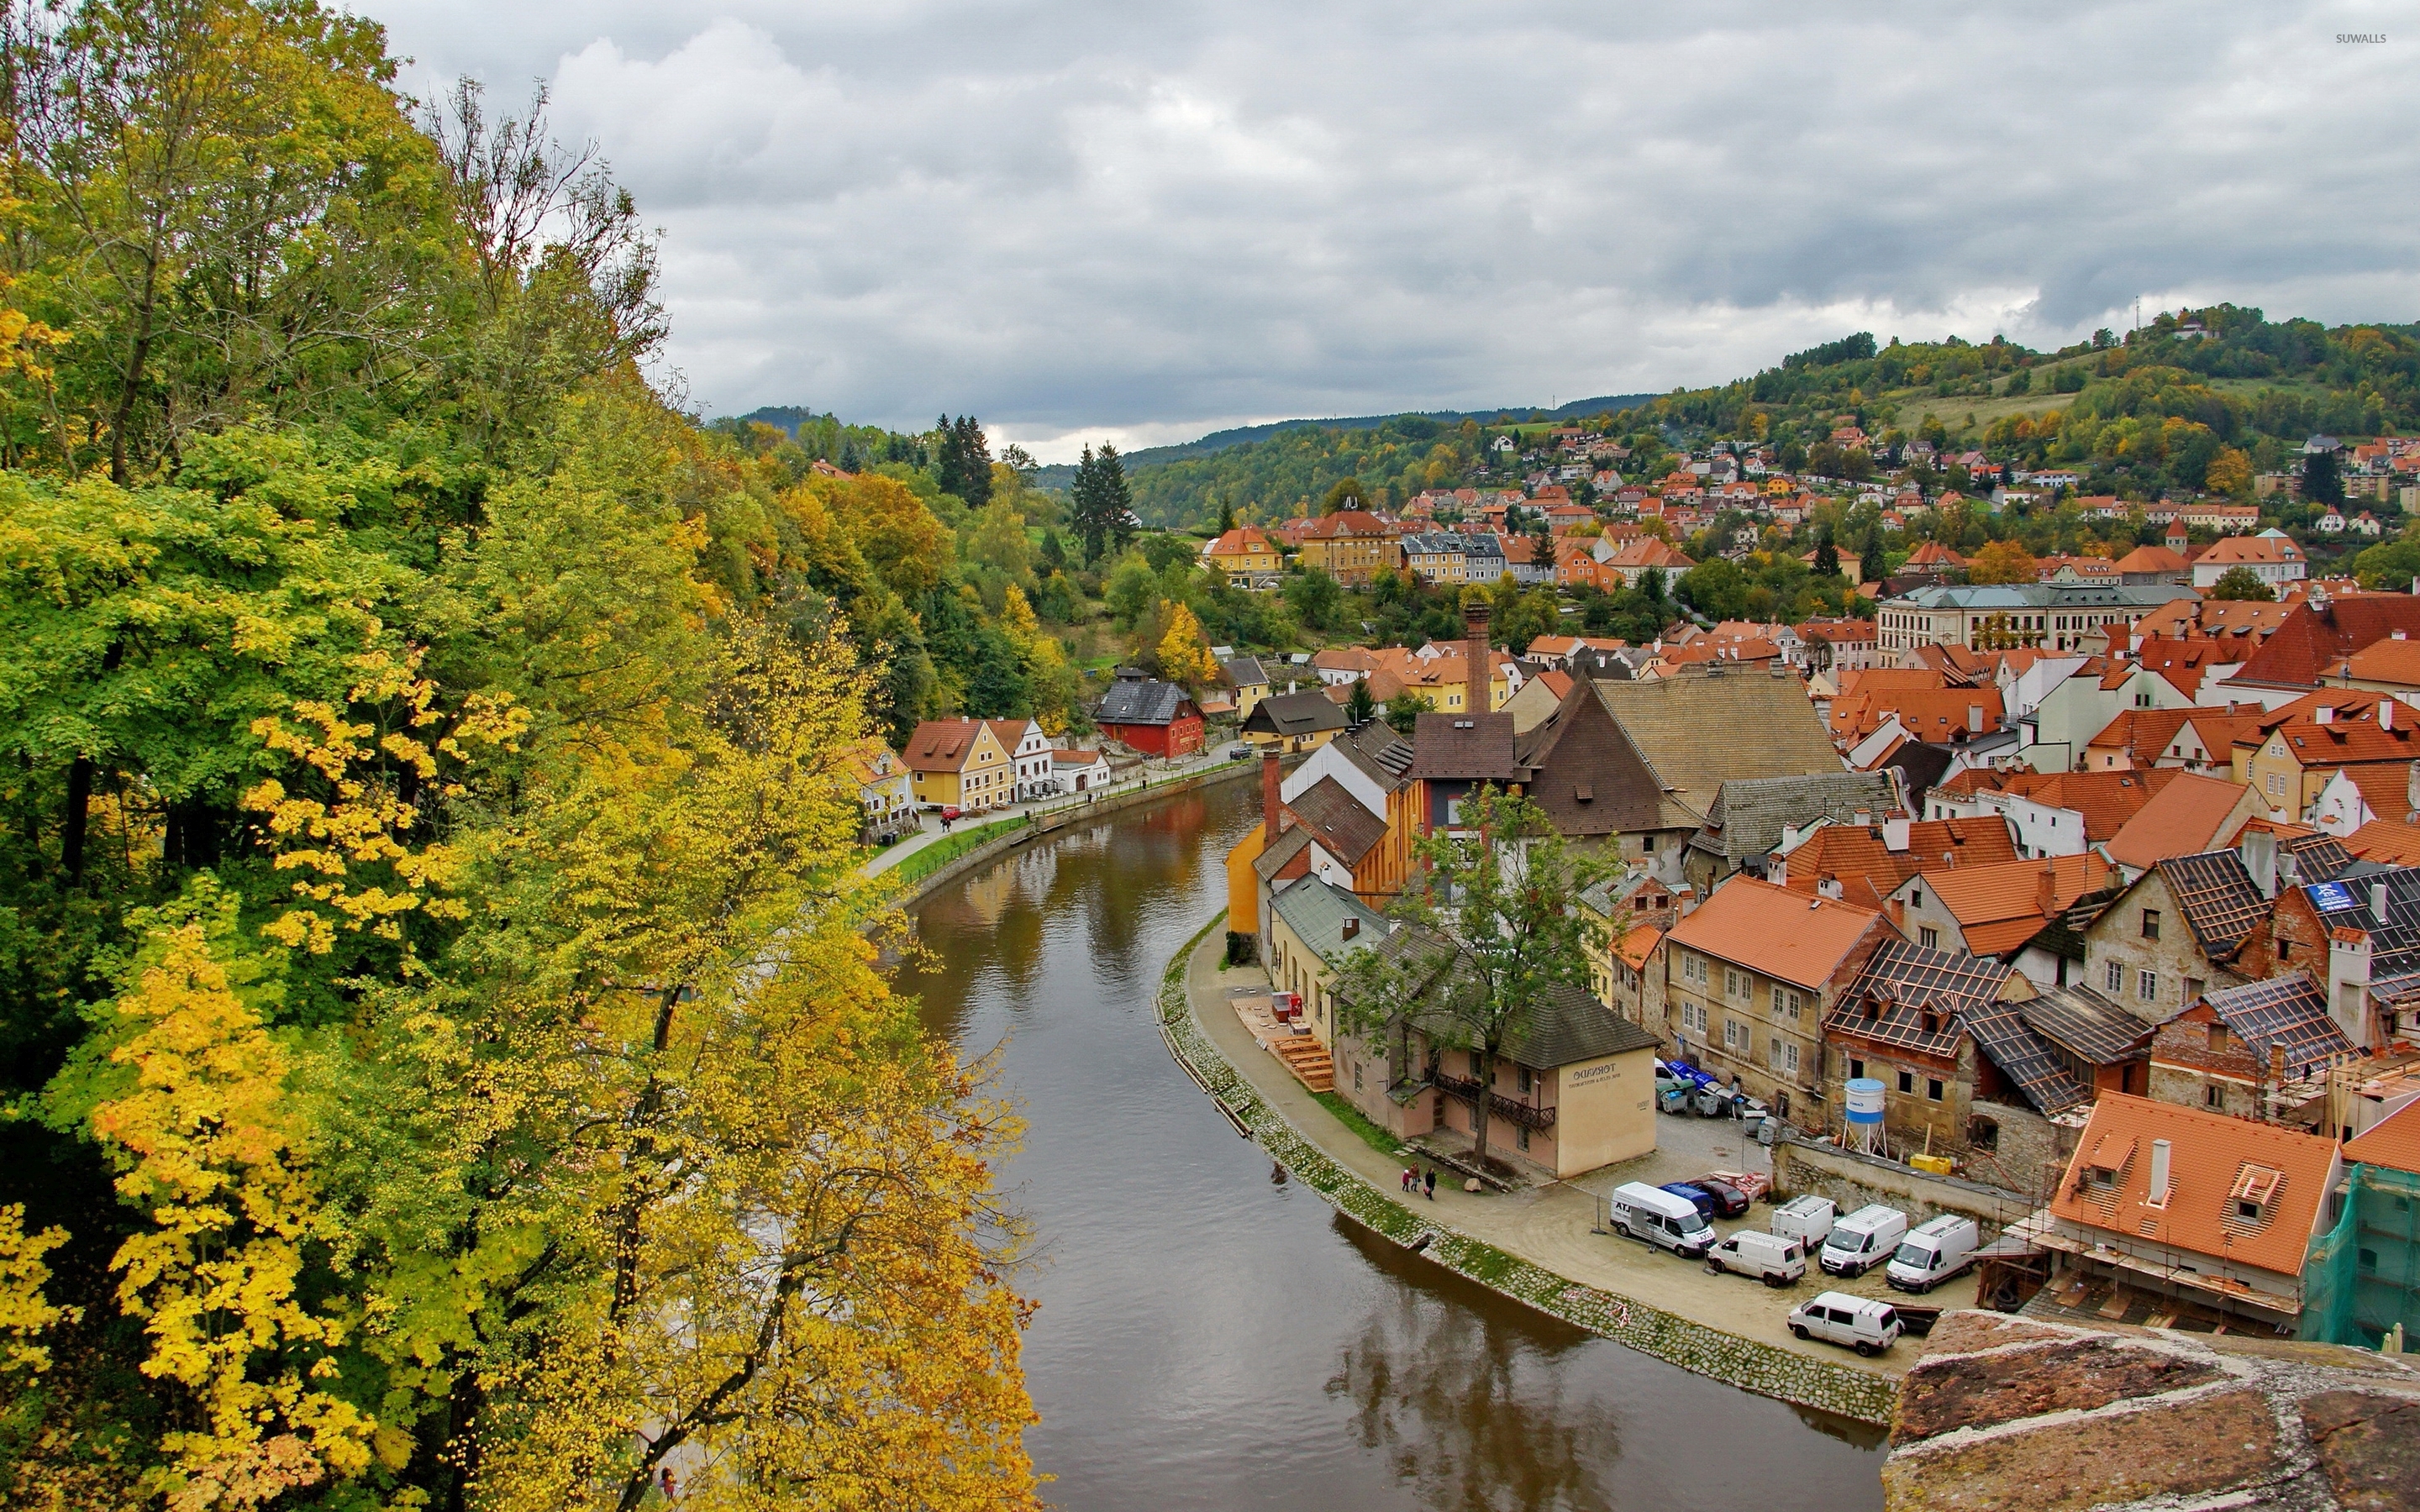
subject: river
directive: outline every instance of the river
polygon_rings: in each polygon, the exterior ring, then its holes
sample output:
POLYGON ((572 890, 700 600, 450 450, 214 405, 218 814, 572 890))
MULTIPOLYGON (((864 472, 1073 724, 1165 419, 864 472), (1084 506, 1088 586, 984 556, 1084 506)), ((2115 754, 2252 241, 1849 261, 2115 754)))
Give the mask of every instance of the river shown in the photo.
POLYGON ((1069 1509, 1847 1509, 1880 1506, 1880 1431, 1736 1391, 1545 1318, 1404 1251, 1345 1219, 1236 1134, 1166 1053, 1151 1011, 1161 967, 1223 902, 1225 851, 1257 818, 1257 788, 1236 781, 1070 829, 942 887, 914 909, 928 957, 902 970, 900 987, 922 995, 927 1025, 971 1055, 1001 1046, 1001 1088, 1021 1102, 1029 1131, 1004 1179, 1011 1201, 1035 1224, 1040 1255, 1018 1284, 1041 1304, 1025 1341, 1023 1364, 1041 1419, 1027 1440, 1054 1504, 1069 1509))

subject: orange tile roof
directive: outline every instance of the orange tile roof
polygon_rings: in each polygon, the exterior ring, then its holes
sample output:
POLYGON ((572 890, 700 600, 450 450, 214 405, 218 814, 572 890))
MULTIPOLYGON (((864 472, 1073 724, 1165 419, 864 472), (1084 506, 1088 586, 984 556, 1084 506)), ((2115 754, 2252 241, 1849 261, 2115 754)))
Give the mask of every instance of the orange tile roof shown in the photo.
POLYGON ((1795 892, 1813 893, 1827 875, 1839 883, 1845 898, 1863 906, 1881 907, 1883 899, 1916 874, 1945 874, 1951 870, 2004 863, 2018 858, 2007 824, 1995 815, 1912 822, 1905 849, 1890 851, 1881 826, 1833 824, 1821 826, 1786 858, 1786 886, 1795 892))
POLYGON ((2087 743, 2086 751, 2122 753, 2133 766, 2147 767, 2153 765, 2196 711, 2189 708, 2171 709, 2130 709, 2122 711, 2087 743))
POLYGON ((959 772, 970 758, 983 720, 962 719, 925 720, 915 729, 902 759, 911 770, 925 772, 959 772))
POLYGON ((1549 669, 1537 674, 1533 680, 1543 685, 1559 701, 1570 692, 1575 681, 1570 674, 1559 669, 1549 669))
POLYGON ((2394 866, 2420 866, 2420 825, 2408 818, 2401 820, 2379 818, 2358 828, 2343 841, 2347 849, 2361 859, 2394 866))
POLYGON ((1873 669, 1852 669, 1842 673, 1839 690, 1841 694, 1867 693, 1889 689, 1937 689, 1948 686, 1946 674, 1931 668, 1877 668, 1873 669))
POLYGON ((2023 947, 2046 926, 2050 918, 2041 909, 2041 880, 2046 872, 2052 880, 2052 913, 2063 911, 2080 897, 2109 886, 2111 870, 2098 856, 2082 855, 1934 870, 1925 874, 1925 884, 1959 924, 1970 953, 1993 956, 2023 947))
POLYGON ((2420 756, 2420 735, 2415 735, 2412 725, 2420 722, 2420 712, 2406 708, 2393 729, 2382 728, 2373 719, 2346 717, 2340 710, 2328 723, 2301 719, 2273 727, 2273 733, 2284 737, 2288 754, 2303 767, 2330 767, 2372 763, 2408 763, 2420 756))
POLYGON ((1628 932, 1614 945, 1613 955, 1634 969, 1642 968, 1666 932, 1652 924, 1640 924, 1628 932))
POLYGON ((2024 796, 2045 806, 2074 810, 2083 816, 2087 843, 2110 840, 2159 790, 2186 774, 2176 768, 2155 768, 2142 771, 2035 774, 2007 773, 2002 791, 2024 796))
POLYGON ((2131 1244, 2150 1242, 2299 1276, 2334 1165, 2336 1148, 2328 1140, 2280 1127, 2120 1093, 2102 1094, 2050 1208, 2058 1219, 2124 1235, 2131 1244), (2235 1194, 2262 1170, 2279 1175, 2266 1221, 2252 1226, 2234 1219, 2235 1194), (2153 1141, 2169 1142, 2171 1187, 2166 1203, 2156 1208, 2148 1202, 2153 1141), (2115 1167, 2114 1186, 2099 1193, 2083 1182, 2086 1167, 2097 1161, 2115 1167))
POLYGON ((1914 738, 1943 745, 1960 731, 1969 736, 1990 733, 2001 727, 2002 695, 1996 687, 1927 688, 1887 689, 1836 698, 1831 707, 1830 729, 1836 739, 1860 739, 1880 728, 1888 715, 1897 714, 1901 727, 1914 738), (1972 717, 1978 708, 1982 717, 1978 725, 1972 717))
POLYGON ((2221 538, 2195 561, 2196 567, 2211 563, 2236 564, 2269 564, 2304 561, 2302 548, 2289 540, 2275 536, 2230 536, 2221 538))
POLYGON ((2400 822, 2412 811, 2410 800, 2410 774, 2408 766, 2399 763, 2373 763, 2338 768, 2339 772, 2356 786, 2374 817, 2400 822))
POLYGON ((1807 988, 1821 988, 1873 929, 1888 929, 1878 910, 1814 897, 1741 875, 1721 886, 1705 903, 1677 923, 1668 936, 1674 943, 1807 988))
POLYGON ((2420 687, 2420 640, 2390 636, 2356 653, 2342 664, 2345 672, 2355 678, 2394 684, 2404 687, 2420 687))
POLYGON ((2181 574, 2191 565, 2180 554, 2162 545, 2139 546, 2116 562, 2116 570, 2121 574, 2181 574))
POLYGON ((1279 549, 1257 526, 1242 525, 1224 532, 1205 548, 1203 555, 1214 558, 1230 556, 1275 554, 1279 549))
POLYGON ((2420 1101, 2407 1104, 2344 1146, 2343 1155, 2348 1161, 2410 1172, 2420 1172, 2420 1101))
POLYGON ((1963 568, 1967 563, 1965 559, 1954 550, 1935 541, 1927 541, 1916 548, 1905 561, 1904 567, 1913 569, 1932 568, 1963 568))
POLYGON ((2196 697, 2202 682, 2212 667, 2237 664, 2245 658, 2242 648, 2203 637, 2185 640, 2145 640, 2138 662, 2127 664, 2160 674, 2189 699, 2196 697))
POLYGON ((2221 845, 2226 832, 2239 827, 2231 816, 2248 790, 2242 785, 2213 777, 2180 773, 2151 797, 2116 833, 2106 844, 2109 856, 2125 866, 2146 870, 2169 857, 2199 854, 2221 845))

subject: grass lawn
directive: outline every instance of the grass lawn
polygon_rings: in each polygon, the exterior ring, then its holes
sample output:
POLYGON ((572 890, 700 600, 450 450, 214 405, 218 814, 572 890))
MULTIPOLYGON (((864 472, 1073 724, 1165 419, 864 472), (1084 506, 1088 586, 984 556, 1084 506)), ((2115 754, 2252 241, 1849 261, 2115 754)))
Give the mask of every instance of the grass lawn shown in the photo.
POLYGON ((1391 1156, 1401 1154, 1405 1147, 1401 1141, 1371 1121, 1337 1092, 1312 1093, 1314 1100, 1335 1116, 1354 1134, 1372 1148, 1391 1156))
POLYGON ((905 858, 894 870, 906 885, 912 887, 937 871, 982 845, 1026 825, 1028 819, 1018 816, 997 821, 971 828, 963 828, 905 858))

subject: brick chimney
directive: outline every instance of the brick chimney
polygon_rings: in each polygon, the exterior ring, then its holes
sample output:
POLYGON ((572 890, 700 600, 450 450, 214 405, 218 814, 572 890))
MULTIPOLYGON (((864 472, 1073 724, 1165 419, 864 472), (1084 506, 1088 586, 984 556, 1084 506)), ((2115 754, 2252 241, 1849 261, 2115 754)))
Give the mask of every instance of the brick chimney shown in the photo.
POLYGON ((1466 677, 1466 710, 1474 713, 1492 712, 1492 662, 1490 634, 1491 607, 1482 600, 1465 605, 1466 641, 1465 650, 1466 677))
POLYGON ((1279 837, 1281 804, 1280 793, 1280 756, 1273 746, 1264 749, 1262 758, 1262 800, 1264 845, 1274 844, 1279 837))

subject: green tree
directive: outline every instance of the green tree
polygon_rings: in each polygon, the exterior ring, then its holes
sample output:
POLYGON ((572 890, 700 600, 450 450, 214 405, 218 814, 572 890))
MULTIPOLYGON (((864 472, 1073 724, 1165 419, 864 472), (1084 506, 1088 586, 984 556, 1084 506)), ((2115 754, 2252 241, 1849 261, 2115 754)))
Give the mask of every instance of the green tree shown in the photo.
POLYGON ((1830 536, 1827 532, 1819 537, 1811 570, 1814 576, 1821 578, 1829 578, 1838 576, 1839 572, 1839 555, 1830 536))
POLYGON ((1869 532, 1861 556, 1859 567, 1861 581, 1879 583, 1888 577, 1888 563, 1883 548, 1880 530, 1876 529, 1869 532))
POLYGON ((1342 590, 1333 577, 1321 568, 1311 567, 1286 579, 1283 589, 1283 596, 1288 607, 1300 624, 1314 630, 1333 627, 1342 601, 1342 590))
POLYGON ((1358 509, 1366 507, 1366 494, 1360 481, 1353 476, 1338 480, 1322 497, 1317 511, 1321 516, 1331 515, 1346 509, 1358 509))
POLYGON ((1590 980, 1590 951, 1603 937, 1578 904, 1579 894, 1603 875, 1603 863, 1574 854, 1532 801, 1483 785, 1462 802, 1458 823, 1416 842, 1414 872, 1390 912, 1404 923, 1374 946, 1356 949, 1338 969, 1334 995, 1340 1027, 1366 1037, 1415 1030, 1428 1044, 1433 1080, 1472 1106, 1475 1152, 1485 1164, 1496 1068, 1511 1041, 1529 1027, 1541 999, 1559 991, 1586 997, 1590 980), (1444 1050, 1460 1050, 1470 1057, 1467 1078, 1438 1064, 1444 1050))
POLYGON ((1737 565, 1723 558, 1714 558, 1692 568, 1680 579, 1678 597, 1701 614, 1716 620, 1737 619, 1746 613, 1748 579, 1737 565))
POLYGON ((1357 678, 1349 689, 1345 706, 1346 718, 1349 728, 1357 729, 1377 716, 1377 704, 1365 678, 1357 678))
POLYGON ((1404 689, 1386 702, 1384 717, 1388 724, 1400 734, 1407 737, 1413 734, 1419 715, 1435 712, 1435 702, 1425 696, 1404 689))
POLYGON ((2332 450, 2322 449, 2307 453, 2304 460, 2302 497, 2311 502, 2332 506, 2341 504, 2345 498, 2335 453, 2332 450))
POLYGON ((2226 570, 2210 588, 2207 596, 2214 600, 2247 601, 2275 601, 2275 590, 2249 567, 2239 565, 2226 570))

